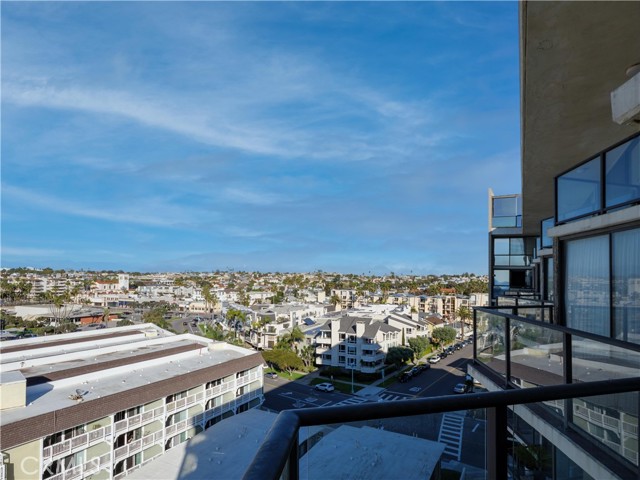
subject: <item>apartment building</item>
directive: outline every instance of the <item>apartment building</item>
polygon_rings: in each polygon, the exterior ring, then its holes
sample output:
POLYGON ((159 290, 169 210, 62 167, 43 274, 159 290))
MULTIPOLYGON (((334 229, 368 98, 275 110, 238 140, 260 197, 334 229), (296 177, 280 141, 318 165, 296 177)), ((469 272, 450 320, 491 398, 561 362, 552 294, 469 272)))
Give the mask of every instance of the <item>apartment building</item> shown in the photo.
MULTIPOLYGON (((491 390, 636 377, 640 369, 640 109, 640 6, 637 2, 524 2, 520 4, 522 147, 522 194, 489 196, 489 262, 491 298, 494 305, 512 305, 511 318, 491 308, 476 312, 476 355, 479 360, 470 369, 491 390)), ((638 446, 639 391, 580 398, 515 409, 509 423, 513 444, 537 455, 536 474, 548 478, 640 478, 638 446)), ((533 468, 515 448, 511 473, 516 479, 533 468)))
POLYGON ((321 366, 327 366, 340 367, 366 373, 375 373, 384 368, 384 360, 389 348, 401 345, 401 329, 373 319, 347 316, 332 318, 322 327, 318 331, 315 336, 316 352, 316 365, 321 366))
POLYGON ((0 448, 2 455, 0 479, 17 480, 41 479, 62 480, 87 478, 102 479, 121 478, 225 418, 260 405, 263 400, 262 356, 252 351, 192 335, 175 335, 150 324, 5 342, 1 345, 0 426, 0 448))

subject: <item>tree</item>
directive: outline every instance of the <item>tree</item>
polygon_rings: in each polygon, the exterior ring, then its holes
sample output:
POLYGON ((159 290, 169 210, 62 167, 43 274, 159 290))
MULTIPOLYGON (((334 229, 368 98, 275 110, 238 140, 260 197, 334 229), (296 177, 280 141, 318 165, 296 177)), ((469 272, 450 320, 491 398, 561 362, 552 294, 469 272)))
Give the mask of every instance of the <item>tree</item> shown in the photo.
POLYGON ((403 347, 390 347, 385 359, 385 364, 395 364, 398 368, 405 363, 414 359, 414 352, 411 348, 403 347))
POLYGON ((67 303, 70 301, 69 292, 67 292, 60 294, 56 294, 52 292, 46 292, 45 297, 50 302, 49 309, 54 320, 54 326, 58 327, 65 322, 76 312, 82 307, 67 303))
POLYGON ((409 348, 411 348, 416 358, 419 358, 426 354, 430 344, 428 338, 423 336, 411 338, 408 340, 409 348))
POLYGON ((451 327, 435 327, 432 332, 432 341, 440 346, 445 345, 454 341, 456 337, 456 330, 451 327))
POLYGON ((457 314, 461 321, 461 334, 464 339, 464 324, 468 323, 468 322, 472 317, 472 313, 470 309, 466 306, 462 306, 458 308, 457 314))
POLYGON ((312 345, 307 345, 300 350, 299 355, 302 360, 304 364, 308 369, 312 367, 314 363, 315 357, 315 347, 312 345))
POLYGON ((302 369, 304 366, 303 360, 291 350, 279 349, 275 349, 270 351, 263 351, 262 356, 266 362, 281 371, 287 371, 290 376, 292 372, 297 369, 302 369))

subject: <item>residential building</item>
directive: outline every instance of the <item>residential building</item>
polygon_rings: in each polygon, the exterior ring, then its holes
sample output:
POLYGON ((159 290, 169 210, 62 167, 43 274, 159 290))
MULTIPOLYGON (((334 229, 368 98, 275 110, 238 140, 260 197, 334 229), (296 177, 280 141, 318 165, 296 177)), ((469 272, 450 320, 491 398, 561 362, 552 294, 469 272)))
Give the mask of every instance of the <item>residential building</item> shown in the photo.
MULTIPOLYGON (((490 192, 489 262, 491 298, 494 305, 513 305, 516 317, 507 318, 497 310, 476 311, 477 361, 470 372, 491 390, 636 377, 640 369, 640 106, 640 4, 633 2, 524 2, 520 4, 522 148, 522 195, 494 195, 490 192)), ((547 403, 539 406, 514 408, 509 426, 514 442, 546 459, 537 469, 548 478, 640 478, 638 446, 639 391, 629 393, 604 395, 547 403)), ((525 462, 515 454, 512 475, 516 476, 525 462)))
POLYGON ((151 324, 2 342, 1 346, 0 422, 1 478, 11 480, 49 479, 54 480, 89 478, 108 479, 121 478, 225 418, 260 405, 263 400, 263 361, 261 355, 246 349, 188 334, 174 335, 151 324))
POLYGON ((351 316, 345 316, 331 319, 320 328, 315 337, 316 349, 316 365, 321 366, 328 366, 339 367, 367 373, 375 373, 384 368, 384 361, 388 348, 401 345, 401 329, 389 325, 381 321, 351 316))

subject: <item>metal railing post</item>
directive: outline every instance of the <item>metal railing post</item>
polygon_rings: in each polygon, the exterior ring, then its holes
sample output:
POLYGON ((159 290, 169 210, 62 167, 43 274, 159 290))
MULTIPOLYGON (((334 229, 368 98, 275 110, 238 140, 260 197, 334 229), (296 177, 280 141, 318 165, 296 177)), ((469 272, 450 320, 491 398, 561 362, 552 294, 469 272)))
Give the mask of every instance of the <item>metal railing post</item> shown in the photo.
POLYGON ((491 447, 486 451, 487 473, 487 478, 492 479, 504 479, 508 478, 507 471, 508 460, 507 447, 507 439, 508 435, 507 422, 507 406, 499 406, 486 409, 487 429, 487 445, 491 447))
POLYGON ((299 430, 297 430, 294 436, 295 437, 295 441, 291 447, 289 454, 288 465, 288 480, 299 480, 299 430))

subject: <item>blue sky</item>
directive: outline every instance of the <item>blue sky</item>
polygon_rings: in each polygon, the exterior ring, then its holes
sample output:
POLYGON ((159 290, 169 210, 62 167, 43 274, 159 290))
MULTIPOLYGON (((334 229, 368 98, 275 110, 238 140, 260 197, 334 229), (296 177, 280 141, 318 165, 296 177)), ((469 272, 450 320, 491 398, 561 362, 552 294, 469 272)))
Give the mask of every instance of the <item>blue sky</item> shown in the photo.
POLYGON ((361 273, 487 273, 487 188, 500 194, 520 191, 517 2, 279 3, 222 2, 2 3, 2 266, 121 269, 133 271, 197 270, 330 271, 361 273))

